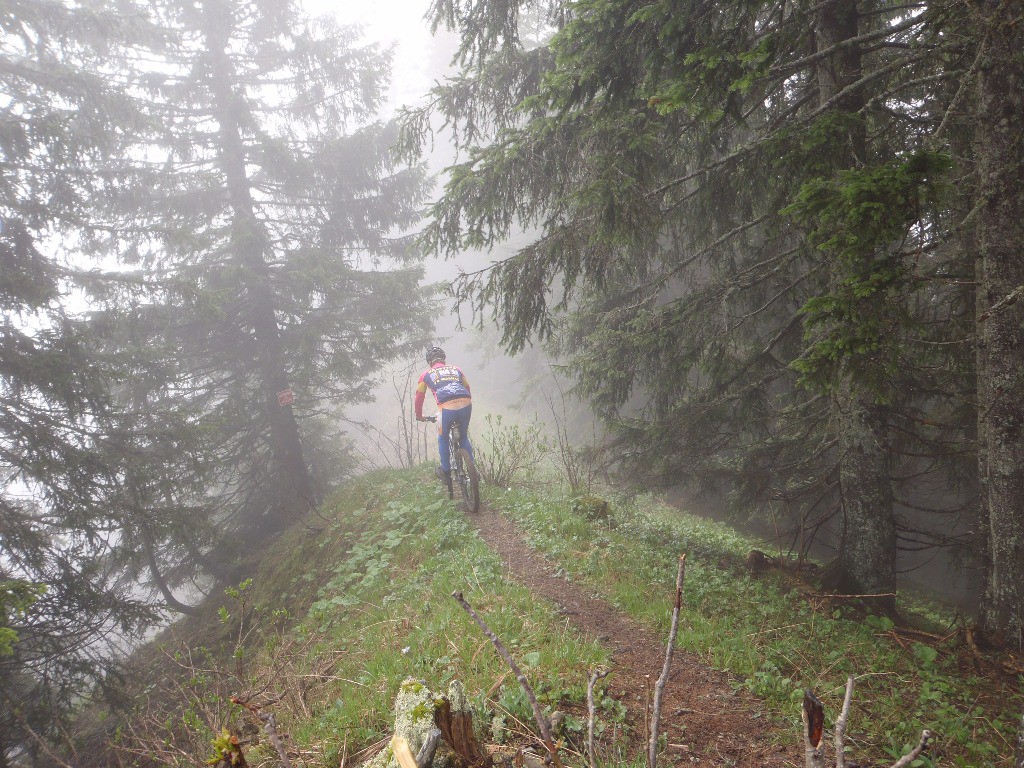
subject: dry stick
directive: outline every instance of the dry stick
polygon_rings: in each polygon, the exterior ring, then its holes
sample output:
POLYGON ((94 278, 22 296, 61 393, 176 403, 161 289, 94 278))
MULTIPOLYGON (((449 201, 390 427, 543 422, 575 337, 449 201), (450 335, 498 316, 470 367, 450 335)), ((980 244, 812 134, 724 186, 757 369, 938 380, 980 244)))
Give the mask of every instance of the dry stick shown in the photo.
POLYGON ((651 716, 650 737, 648 748, 648 768, 655 768, 656 764, 658 732, 663 691, 668 679, 678 628, 683 596, 683 589, 686 553, 679 556, 677 575, 675 600, 672 616, 671 626, 667 643, 665 659, 662 671, 655 687, 653 708, 651 716))
POLYGON ((651 680, 650 675, 644 675, 644 682, 643 692, 644 704, 643 729, 643 742, 648 743, 650 736, 651 708, 651 680))
POLYGON ((432 763, 435 755, 437 746, 442 735, 440 730, 435 727, 429 731, 427 737, 416 756, 416 765, 420 768, 425 768, 432 763))
POLYGON ((609 674, 610 670, 606 669, 599 669, 592 672, 588 685, 587 693, 588 715, 588 739, 587 744, 589 764, 591 768, 595 768, 596 764, 595 747, 595 734, 596 706, 594 698, 594 691, 596 682, 609 674))
POLYGON ((846 690, 841 712, 835 724, 835 738, 836 768, 845 768, 845 735, 855 682, 855 678, 851 674, 848 678, 846 690))
POLYGON ((835 599, 861 599, 874 598, 897 597, 896 593, 859 594, 846 594, 824 593, 819 593, 816 597, 835 599))
POLYGON ((276 718, 273 713, 265 714, 255 705, 242 700, 236 696, 232 696, 230 701, 247 709, 255 715, 264 725, 264 730, 267 734, 278 755, 282 765, 285 768, 292 768, 292 765, 287 755, 285 747, 277 732, 277 727, 276 718))
POLYGON ((392 739, 390 744, 394 755, 401 768, 417 768, 417 763, 415 758, 412 754, 408 741, 403 737, 395 735, 392 739))
POLYGON ((455 590, 451 595, 474 620, 491 642, 497 651, 516 676, 531 705, 535 719, 545 745, 556 768, 564 768, 558 756, 556 747, 546 720, 543 715, 533 690, 522 671, 498 637, 494 633, 479 615, 465 599, 461 591, 455 590))
POLYGON ((891 766, 891 768, 906 768, 926 750, 933 735, 928 729, 922 730, 921 738, 918 745, 914 749, 891 766))

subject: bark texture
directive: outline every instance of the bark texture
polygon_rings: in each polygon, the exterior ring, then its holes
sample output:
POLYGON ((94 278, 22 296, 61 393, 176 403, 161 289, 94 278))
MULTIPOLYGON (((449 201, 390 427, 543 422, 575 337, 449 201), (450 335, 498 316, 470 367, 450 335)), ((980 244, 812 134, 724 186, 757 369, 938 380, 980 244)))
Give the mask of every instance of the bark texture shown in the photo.
POLYGON ((976 150, 979 167, 979 209, 980 303, 989 309, 979 314, 978 340, 985 353, 979 357, 979 432, 986 440, 982 454, 983 503, 988 516, 989 568, 983 617, 984 627, 1021 647, 1024 630, 1024 303, 1005 300, 1024 283, 1024 43, 1024 0, 974 2, 986 32, 978 80, 976 150))

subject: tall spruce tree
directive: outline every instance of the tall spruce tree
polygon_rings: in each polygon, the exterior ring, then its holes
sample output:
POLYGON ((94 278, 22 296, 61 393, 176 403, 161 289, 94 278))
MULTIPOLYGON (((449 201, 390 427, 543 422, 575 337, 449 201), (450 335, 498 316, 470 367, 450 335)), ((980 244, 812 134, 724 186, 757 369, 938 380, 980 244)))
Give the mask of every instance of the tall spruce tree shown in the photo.
POLYGON ((5 6, 0 23, 0 237, 0 559, 0 594, 19 597, 14 603, 0 597, 0 632, 8 641, 0 651, 0 765, 18 753, 40 763, 49 762, 69 710, 92 686, 109 678, 116 637, 137 633, 156 616, 109 565, 109 558, 120 546, 105 497, 112 471, 99 455, 110 417, 109 384, 118 377, 118 362, 92 349, 89 327, 68 302, 85 283, 94 280, 70 258, 76 244, 92 238, 89 202, 112 182, 110 158, 118 152, 123 136, 140 123, 130 101, 115 85, 116 55, 147 36, 134 3, 73 4, 26 1, 5 6))
POLYGON ((153 127, 140 144, 136 184, 120 191, 115 246, 127 265, 138 264, 152 293, 125 312, 147 316, 152 346, 175 351, 173 392, 207 426, 205 451, 213 470, 209 491, 220 501, 220 523, 258 535, 279 528, 320 499, 325 486, 339 477, 334 456, 310 454, 313 444, 327 447, 338 430, 329 420, 347 404, 373 396, 373 375, 383 363, 425 332, 427 299, 417 288, 420 275, 402 232, 416 221, 426 178, 421 167, 401 167, 388 154, 395 130, 373 120, 383 101, 389 55, 358 43, 358 30, 306 17, 298 3, 205 1, 196 4, 168 0, 151 6, 167 34, 158 66, 138 62, 137 87, 146 94, 153 127))
POLYGON ((1018 301, 1024 291, 1024 128, 1024 2, 980 2, 971 4, 981 39, 977 80, 975 149, 978 166, 978 344, 979 348, 978 383, 979 432, 983 445, 980 455, 983 508, 988 512, 988 573, 984 615, 986 629, 1010 639, 1017 648, 1024 648, 1024 423, 1024 306, 1018 301))
MULTIPOLYGON (((464 148, 426 234, 426 247, 440 252, 495 245, 517 229, 540 231, 529 245, 463 285, 462 298, 494 306, 513 349, 533 335, 562 334, 581 388, 605 412, 619 412, 620 453, 631 467, 660 482, 687 482, 692 474, 719 481, 764 512, 783 509, 810 535, 831 516, 840 515, 838 583, 848 591, 892 593, 898 533, 912 546, 923 534, 893 512, 895 495, 928 510, 942 505, 919 497, 925 481, 969 494, 970 479, 949 470, 950 456, 965 454, 963 359, 936 361, 935 345, 962 345, 963 325, 935 322, 935 304, 961 318, 966 306, 948 286, 950 221, 937 201, 948 162, 926 142, 939 125, 971 56, 970 47, 947 42, 962 17, 943 8, 911 9, 888 3, 796 3, 642 4, 625 1, 550 6, 553 40, 542 52, 518 45, 517 5, 493 15, 480 4, 436 3, 435 19, 461 28, 463 75, 435 92, 434 107, 445 112, 464 148), (559 326, 553 313, 572 309, 568 323, 559 326), (948 425, 931 419, 942 411, 957 420, 948 425), (959 381, 953 396, 935 382, 959 381)), ((408 123, 413 137, 424 116, 414 114, 408 123)))

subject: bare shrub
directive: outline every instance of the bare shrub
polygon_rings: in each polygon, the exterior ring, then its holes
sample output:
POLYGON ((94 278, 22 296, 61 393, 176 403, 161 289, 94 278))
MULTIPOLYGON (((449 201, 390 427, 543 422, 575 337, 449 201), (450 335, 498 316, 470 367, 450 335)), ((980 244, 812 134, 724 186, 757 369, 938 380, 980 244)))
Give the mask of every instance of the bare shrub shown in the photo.
POLYGON ((417 423, 413 414, 414 392, 421 365, 418 357, 406 361, 391 372, 390 398, 383 394, 383 386, 378 400, 383 411, 390 412, 397 408, 392 425, 381 427, 366 421, 345 420, 348 424, 361 434, 361 464, 367 468, 410 468, 436 456, 436 427, 417 423))
POLYGON ((501 415, 487 415, 484 420, 487 426, 480 439, 474 447, 474 460, 478 471, 486 483, 507 487, 523 473, 535 469, 551 450, 543 434, 543 426, 536 422, 524 426, 514 423, 505 423, 501 415))
POLYGON ((260 750, 249 756, 249 765, 267 764, 272 743, 281 754, 308 759, 317 755, 299 752, 276 736, 276 720, 308 719, 336 678, 332 674, 337 656, 319 657, 310 650, 323 641, 323 635, 312 631, 298 638, 287 632, 287 615, 282 611, 259 611, 246 607, 248 584, 227 590, 235 605, 221 610, 221 620, 231 637, 226 648, 193 647, 194 639, 185 637, 164 648, 150 662, 150 671, 138 671, 138 683, 148 679, 133 712, 127 713, 110 742, 111 755, 103 764, 147 766, 189 766, 211 764, 230 746, 248 752, 258 741, 260 750), (268 721, 275 727, 273 732, 266 727, 268 721))
POLYGON ((580 444, 569 432, 568 425, 569 402, 565 392, 559 384, 558 389, 560 401, 557 405, 549 393, 545 393, 545 399, 551 414, 554 431, 554 444, 552 450, 555 465, 560 471, 574 495, 590 493, 594 484, 598 479, 607 477, 607 465, 603 450, 597 441, 596 427, 591 427, 594 429, 593 442, 580 444))

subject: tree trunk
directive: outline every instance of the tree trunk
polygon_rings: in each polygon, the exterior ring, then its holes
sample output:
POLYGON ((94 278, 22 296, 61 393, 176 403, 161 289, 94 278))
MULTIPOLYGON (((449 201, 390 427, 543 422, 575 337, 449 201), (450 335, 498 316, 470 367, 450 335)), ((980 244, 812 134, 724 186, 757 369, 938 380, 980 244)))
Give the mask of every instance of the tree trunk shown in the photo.
POLYGON ((983 616, 984 627, 1021 647, 1024 633, 1024 303, 1007 298, 1024 283, 1024 60, 1024 0, 974 2, 986 33, 978 80, 976 155, 979 166, 979 252, 981 271, 978 289, 983 310, 979 315, 979 434, 985 437, 979 464, 983 485, 983 510, 987 510, 990 560, 983 616))
POLYGON ((275 309, 276 302, 265 257, 270 248, 264 227, 258 218, 246 169, 246 152, 239 128, 244 109, 233 87, 236 77, 228 51, 230 42, 231 8, 224 0, 206 0, 203 6, 206 40, 211 59, 211 86, 214 93, 214 112, 219 125, 220 159, 225 175, 232 217, 232 243, 235 254, 245 268, 246 310, 255 340, 258 364, 270 432, 269 439, 275 470, 274 493, 279 505, 278 513, 307 511, 318 502, 310 473, 304 459, 300 436, 291 405, 278 405, 278 393, 290 389, 275 309))
MULTIPOLYGON (((841 572, 839 583, 843 590, 863 594, 893 593, 895 584, 896 535, 890 474, 889 430, 887 409, 846 374, 834 393, 832 401, 833 422, 838 438, 842 526, 837 558, 841 572)), ((839 97, 846 87, 860 79, 862 74, 861 51, 856 44, 835 52, 819 64, 816 71, 820 105, 827 105, 841 113, 857 116, 865 104, 863 90, 855 89, 839 97)), ((859 3, 835 0, 821 7, 816 22, 815 35, 819 50, 825 50, 859 35, 859 3)), ((853 121, 845 139, 835 150, 835 169, 839 170, 856 167, 865 161, 866 133, 860 119, 853 121)), ((834 287, 849 275, 848 267, 837 263, 830 277, 834 287)), ((887 610, 895 606, 894 598, 877 598, 887 610)))

